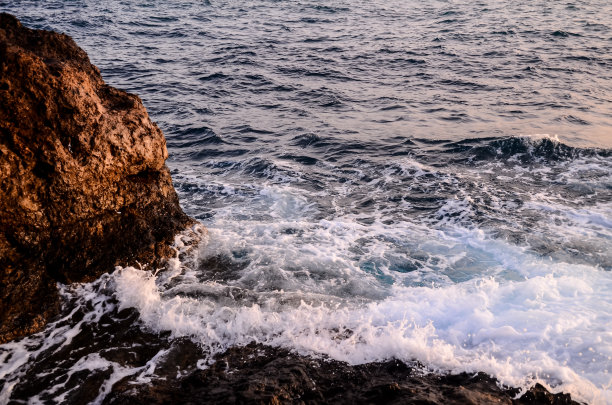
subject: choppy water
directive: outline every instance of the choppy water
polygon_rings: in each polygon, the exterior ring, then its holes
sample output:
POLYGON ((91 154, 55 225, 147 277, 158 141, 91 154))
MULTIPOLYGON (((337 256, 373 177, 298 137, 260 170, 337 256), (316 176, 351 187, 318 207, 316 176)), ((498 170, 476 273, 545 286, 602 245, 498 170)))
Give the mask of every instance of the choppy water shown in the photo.
MULTIPOLYGON (((255 341, 357 363, 394 358, 420 361, 434 371, 486 371, 507 384, 526 387, 537 381, 591 403, 612 403, 612 123, 612 6, 606 1, 566 2, 522 1, 438 2, 248 1, 212 1, 0 2, 0 9, 16 14, 26 25, 67 32, 84 48, 110 84, 138 94, 167 136, 174 182, 186 213, 198 218, 210 232, 197 250, 186 251, 169 272, 155 275, 127 267, 94 283, 62 290, 67 302, 64 316, 41 334, 0 347, 1 402, 27 381, 44 381, 36 400, 64 400, 74 387, 67 375, 106 370, 97 401, 101 401, 114 382, 129 375, 144 384, 155 376, 155 363, 129 368, 101 354, 73 355, 59 364, 48 359, 78 344, 80 335, 101 328, 106 339, 120 308, 137 308, 138 318, 131 327, 189 337, 214 354, 232 345, 255 341)), ((177 239, 177 249, 184 250, 184 237, 177 239)))

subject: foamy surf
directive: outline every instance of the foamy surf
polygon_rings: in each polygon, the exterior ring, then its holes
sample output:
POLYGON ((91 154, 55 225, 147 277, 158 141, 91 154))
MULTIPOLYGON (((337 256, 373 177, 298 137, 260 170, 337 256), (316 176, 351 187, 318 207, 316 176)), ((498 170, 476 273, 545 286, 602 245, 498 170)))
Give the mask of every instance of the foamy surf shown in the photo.
POLYGON ((256 342, 308 355, 334 359, 356 364, 394 359, 422 364, 429 373, 487 372, 506 385, 527 389, 538 382, 553 392, 569 392, 574 399, 596 404, 612 403, 610 368, 612 364, 612 311, 609 244, 612 237, 609 194, 610 164, 604 153, 573 151, 568 158, 549 152, 564 146, 521 139, 485 143, 486 152, 468 150, 452 164, 440 165, 424 156, 403 157, 386 163, 368 162, 357 167, 317 166, 316 178, 270 159, 231 164, 210 163, 214 176, 203 169, 181 169, 175 178, 185 209, 201 218, 209 233, 195 228, 176 238, 177 255, 163 272, 123 267, 93 283, 61 289, 68 311, 42 333, 0 347, 0 378, 5 379, 0 398, 8 398, 31 378, 32 369, 54 376, 51 384, 36 395, 41 401, 68 398, 76 389, 70 378, 84 371, 106 375, 94 402, 103 402, 113 384, 128 376, 136 383, 146 384, 164 375, 160 368, 174 340, 189 339, 205 350, 196 363, 201 370, 210 367, 216 355, 232 347, 256 342), (114 338, 114 330, 128 331, 134 327, 163 338, 146 364, 135 365, 103 353, 114 350, 109 343, 100 353, 76 354, 57 365, 50 362, 64 351, 77 346, 84 335, 114 338), (325 177, 327 188, 313 187, 314 181, 325 177), (587 184, 589 192, 574 188, 587 184))
MULTIPOLYGON (((121 306, 137 308, 146 326, 158 331, 169 331, 176 337, 187 336, 208 348, 212 356, 234 345, 245 345, 252 341, 296 350, 299 354, 322 355, 355 364, 395 358, 407 361, 418 360, 433 370, 454 373, 484 371, 498 378, 504 384, 526 388, 539 381, 555 392, 570 392, 577 399, 595 403, 605 403, 611 401, 609 368, 612 363, 612 337, 607 326, 612 323, 612 303, 607 292, 612 285, 607 272, 587 266, 555 262, 489 238, 485 234, 470 232, 453 236, 456 242, 480 251, 497 261, 495 273, 487 277, 476 276, 461 282, 433 282, 431 286, 412 286, 395 283, 386 288, 386 298, 372 297, 363 285, 350 292, 351 299, 343 299, 340 294, 325 294, 325 283, 316 291, 286 291, 272 287, 265 291, 255 291, 241 282, 182 281, 180 285, 162 282, 150 273, 132 268, 121 269, 113 275, 116 286, 115 294, 121 306), (354 302, 361 292, 365 302, 354 302), (250 298, 236 300, 233 295, 250 298)), ((368 280, 375 277, 354 265, 352 278, 368 280)), ((278 276, 269 271, 268 277, 278 276)), ((342 276, 334 281, 342 283, 342 276)), ((322 260, 321 267, 329 265, 322 260)))

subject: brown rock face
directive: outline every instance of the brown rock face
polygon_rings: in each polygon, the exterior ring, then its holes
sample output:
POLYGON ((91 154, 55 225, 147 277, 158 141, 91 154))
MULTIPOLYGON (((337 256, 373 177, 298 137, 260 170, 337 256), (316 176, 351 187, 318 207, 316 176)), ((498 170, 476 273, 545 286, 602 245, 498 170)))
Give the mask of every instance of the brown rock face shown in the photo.
POLYGON ((184 228, 191 221, 180 208, 165 161, 167 153, 164 135, 150 119, 140 99, 136 96, 106 85, 96 67, 91 64, 85 52, 67 35, 25 28, 11 15, 0 13, 0 343, 39 330, 58 307, 56 282, 78 282, 92 279, 120 264, 150 263, 170 253, 168 245, 176 232, 184 228))

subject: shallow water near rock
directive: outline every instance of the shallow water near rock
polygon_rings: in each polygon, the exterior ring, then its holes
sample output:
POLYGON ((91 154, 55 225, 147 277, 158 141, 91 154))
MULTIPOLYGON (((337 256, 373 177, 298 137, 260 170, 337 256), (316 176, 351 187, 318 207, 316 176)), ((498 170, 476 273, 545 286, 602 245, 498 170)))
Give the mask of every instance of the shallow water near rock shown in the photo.
POLYGON ((184 210, 207 226, 207 235, 197 227, 176 238, 178 256, 164 272, 122 268, 90 284, 62 287, 65 311, 44 332, 0 346, 0 402, 22 397, 47 402, 109 401, 113 383, 152 386, 157 379, 210 369, 218 353, 254 342, 284 350, 357 364, 394 359, 422 364, 425 372, 487 372, 504 384, 525 389, 537 383, 589 403, 612 403, 612 276, 612 176, 611 51, 612 25, 601 16, 612 15, 608 2, 435 2, 424 5, 415 2, 211 1, 164 2, 0 2, 1 9, 15 14, 26 26, 66 32, 85 49, 108 83, 139 95, 167 137, 173 179, 184 210), (183 353, 194 362, 179 361, 174 347, 187 340, 197 345, 183 353), (81 398, 83 384, 90 384, 89 397, 81 398))

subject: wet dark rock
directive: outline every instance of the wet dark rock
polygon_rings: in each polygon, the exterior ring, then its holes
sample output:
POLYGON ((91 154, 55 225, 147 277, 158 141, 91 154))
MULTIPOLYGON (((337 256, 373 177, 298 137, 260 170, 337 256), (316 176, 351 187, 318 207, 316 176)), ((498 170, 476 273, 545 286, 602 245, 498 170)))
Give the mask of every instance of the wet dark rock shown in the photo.
MULTIPOLYGON (((245 347, 234 347, 216 356, 212 365, 208 361, 209 355, 201 346, 186 338, 172 339, 166 334, 158 334, 139 327, 138 312, 131 308, 105 315, 99 322, 83 324, 80 331, 68 345, 52 346, 31 363, 24 378, 18 380, 12 390, 11 400, 19 403, 37 397, 44 402, 53 402, 58 395, 65 395, 63 403, 74 404, 86 403, 96 399, 108 404, 349 404, 357 403, 432 404, 575 404, 567 394, 551 394, 538 384, 517 399, 520 393, 518 389, 500 387, 496 380, 483 373, 448 375, 424 374, 421 364, 407 364, 397 360, 353 366, 338 361, 297 355, 286 350, 253 343, 245 347), (74 367, 85 358, 96 358, 109 362, 107 367, 89 370, 85 367, 74 367), (108 380, 121 369, 126 370, 124 378, 108 380), (49 387, 62 386, 58 392, 49 393, 49 387)), ((84 315, 79 308, 75 316, 84 315)), ((0 391, 4 385, 0 379, 0 391)), ((70 324, 78 322, 71 319, 70 324)))
POLYGON ((161 404, 232 404, 236 403, 271 404, 344 404, 367 403, 412 404, 577 404, 566 394, 552 394, 539 385, 533 387, 518 399, 518 389, 500 387, 496 380, 483 373, 448 375, 423 374, 421 366, 417 364, 411 366, 397 360, 353 366, 341 362, 296 355, 286 350, 254 344, 232 348, 216 358, 216 362, 205 370, 196 369, 195 361, 198 357, 198 348, 192 343, 185 343, 191 355, 171 360, 176 369, 194 370, 176 377, 169 373, 147 385, 135 385, 128 377, 115 384, 113 391, 105 400, 105 404, 136 404, 140 403, 161 404))
POLYGON ((190 221, 180 208, 165 161, 167 157, 164 135, 150 119, 140 99, 136 96, 106 85, 96 67, 91 64, 85 52, 67 35, 23 27, 15 17, 2 13, 0 17, 0 191, 0 343, 40 330, 58 310, 56 282, 68 283, 92 280, 120 264, 153 264, 172 253, 169 244, 176 232, 184 228, 190 221))

